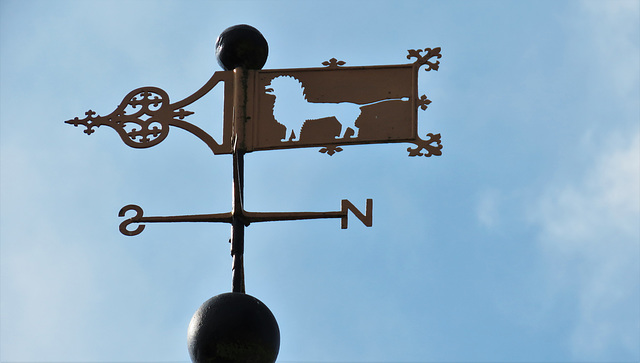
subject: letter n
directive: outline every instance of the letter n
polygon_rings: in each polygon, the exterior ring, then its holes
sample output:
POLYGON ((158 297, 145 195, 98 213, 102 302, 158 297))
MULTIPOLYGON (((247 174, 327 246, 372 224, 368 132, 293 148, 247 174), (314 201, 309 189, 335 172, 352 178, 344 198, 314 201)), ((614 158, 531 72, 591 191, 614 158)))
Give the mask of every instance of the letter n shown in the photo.
POLYGON ((343 214, 341 221, 342 222, 341 227, 343 229, 348 229, 348 211, 351 211, 364 225, 368 227, 372 227, 373 217, 372 211, 373 209, 373 199, 367 199, 366 204, 366 214, 364 214, 357 209, 349 200, 343 199, 341 205, 341 211, 343 214))

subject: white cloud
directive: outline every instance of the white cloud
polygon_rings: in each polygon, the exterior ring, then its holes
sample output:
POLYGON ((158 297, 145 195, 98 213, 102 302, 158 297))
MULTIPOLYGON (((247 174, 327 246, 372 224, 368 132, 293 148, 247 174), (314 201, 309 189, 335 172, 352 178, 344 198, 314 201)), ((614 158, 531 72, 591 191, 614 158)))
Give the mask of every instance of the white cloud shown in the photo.
POLYGON ((571 334, 567 342, 574 358, 578 360, 640 360, 640 230, 640 131, 638 127, 640 74, 640 48, 638 44, 640 1, 582 1, 579 30, 574 36, 580 46, 588 45, 587 50, 573 50, 585 55, 585 62, 592 62, 596 71, 586 77, 594 77, 591 91, 598 102, 592 105, 594 121, 584 132, 584 138, 574 147, 586 151, 587 166, 577 160, 572 164, 565 164, 564 176, 570 175, 568 179, 552 179, 533 208, 539 228, 538 241, 543 254, 544 267, 549 276, 548 291, 557 308, 569 306, 567 321, 571 322, 571 334), (585 166, 575 175, 576 165, 585 166))
POLYGON ((575 323, 570 341, 572 353, 578 359, 610 359, 619 357, 640 356, 637 343, 640 339, 640 316, 638 310, 640 295, 640 134, 636 133, 631 139, 617 149, 601 155, 587 171, 580 180, 560 186, 550 187, 542 197, 536 211, 541 230, 539 237, 549 275, 553 280, 550 285, 555 299, 569 298, 575 309, 575 323), (577 296, 568 296, 573 292, 577 292, 577 296))

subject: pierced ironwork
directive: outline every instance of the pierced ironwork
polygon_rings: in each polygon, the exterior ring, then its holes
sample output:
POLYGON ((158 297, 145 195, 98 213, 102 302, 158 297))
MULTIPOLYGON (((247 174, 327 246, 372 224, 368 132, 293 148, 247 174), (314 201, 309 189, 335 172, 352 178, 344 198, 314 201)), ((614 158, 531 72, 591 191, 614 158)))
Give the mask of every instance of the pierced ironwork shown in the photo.
POLYGON ((323 65, 329 68, 337 68, 346 64, 346 62, 340 60, 340 61, 335 58, 331 58, 330 60, 322 62, 322 66, 323 65))
POLYGON ((407 59, 411 59, 413 57, 417 58, 414 64, 420 66, 427 64, 425 71, 438 70, 440 62, 439 61, 431 62, 431 58, 435 57, 439 59, 443 56, 440 54, 441 48, 437 47, 435 48, 426 48, 423 50, 418 49, 416 50, 412 49, 408 51, 407 59), (422 55, 421 52, 426 52, 426 54, 422 55))
POLYGON ((136 148, 145 148, 154 146, 161 142, 167 137, 172 121, 182 120, 193 113, 182 108, 176 109, 171 107, 167 93, 161 89, 154 87, 143 87, 129 93, 115 111, 106 116, 100 116, 90 109, 84 114, 88 117, 81 119, 77 117, 66 122, 75 126, 82 125, 87 128, 83 131, 88 134, 94 133, 94 128, 104 125, 114 128, 127 145, 136 148))
POLYGON ((408 58, 417 58, 413 64, 385 66, 342 67, 345 63, 334 58, 325 62, 325 68, 265 70, 246 70, 246 84, 240 84, 242 77, 235 71, 216 72, 202 88, 180 102, 171 103, 166 92, 158 87, 143 87, 130 92, 113 112, 105 116, 98 116, 94 110, 87 111, 82 119, 77 117, 65 122, 77 126, 84 125, 86 134, 92 134, 96 128, 105 125, 113 128, 127 145, 136 148, 146 148, 154 146, 165 140, 172 125, 199 137, 216 154, 230 154, 234 153, 233 140, 237 140, 243 152, 319 146, 321 153, 332 155, 341 151, 344 145, 402 142, 425 143, 417 137, 417 108, 425 110, 431 102, 425 95, 418 97, 414 86, 418 69, 425 64, 427 70, 438 70, 439 62, 432 59, 441 57, 440 48, 409 50, 408 58), (225 82, 225 106, 222 141, 218 141, 194 124, 184 120, 194 113, 185 108, 206 94, 220 81, 225 82), (244 86, 247 92, 243 104, 251 112, 246 114, 246 122, 233 128, 233 119, 241 116, 233 113, 245 109, 233 106, 239 101, 238 91, 244 86), (297 114, 290 111, 295 108, 299 110, 297 114))
MULTIPOLYGON (((105 116, 99 116, 93 109, 85 112, 86 117, 81 119, 77 117, 64 122, 76 126, 85 126, 84 133, 91 135, 99 126, 107 126, 113 128, 119 135, 125 144, 134 148, 147 148, 157 145, 168 137, 170 126, 175 126, 193 134, 204 142, 215 154, 231 152, 229 140, 218 143, 208 134, 197 126, 184 120, 195 112, 185 110, 184 107, 194 102, 206 94, 218 83, 222 81, 229 81, 226 72, 216 72, 203 87, 190 96, 178 102, 171 104, 167 93, 162 89, 155 87, 142 87, 129 92, 117 108, 111 113, 105 116)), ((229 120, 224 120, 227 125, 229 120)), ((224 128, 229 129, 229 125, 224 128)))

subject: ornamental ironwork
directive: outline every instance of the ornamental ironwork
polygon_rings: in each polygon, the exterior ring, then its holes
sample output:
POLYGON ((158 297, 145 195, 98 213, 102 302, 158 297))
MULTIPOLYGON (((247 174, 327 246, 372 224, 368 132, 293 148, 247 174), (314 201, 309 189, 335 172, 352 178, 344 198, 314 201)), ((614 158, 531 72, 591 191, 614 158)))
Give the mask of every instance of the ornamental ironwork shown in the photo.
POLYGON ((441 48, 409 49, 406 59, 416 59, 410 64, 371 66, 345 66, 346 62, 332 58, 317 68, 262 69, 268 53, 267 41, 256 29, 244 24, 226 29, 216 41, 216 55, 224 71, 215 72, 207 82, 190 96, 172 104, 166 91, 156 87, 144 87, 130 91, 114 111, 102 117, 89 109, 82 118, 76 117, 64 122, 76 126, 83 126, 86 134, 91 135, 99 127, 106 126, 115 130, 126 145, 135 148, 153 147, 166 139, 172 126, 182 129, 204 142, 215 155, 233 154, 233 175, 231 211, 222 213, 170 216, 146 216, 140 206, 131 204, 122 208, 117 215, 124 218, 118 229, 126 236, 138 236, 150 223, 202 222, 231 224, 232 293, 218 295, 201 306, 189 325, 189 351, 193 362, 275 362, 279 347, 279 331, 273 315, 259 300, 245 294, 243 254, 244 250, 244 228, 258 222, 333 218, 341 220, 341 228, 346 229, 350 213, 369 228, 373 225, 373 199, 366 200, 363 212, 348 200, 342 200, 340 210, 327 212, 252 212, 244 210, 244 155, 256 151, 318 147, 320 152, 330 156, 343 151, 345 146, 368 144, 408 142, 416 146, 407 148, 409 156, 438 156, 442 154, 441 135, 429 132, 424 140, 418 136, 418 110, 425 111, 432 102, 424 95, 418 96, 418 70, 424 66, 425 71, 439 70, 441 48), (223 138, 217 140, 189 120, 197 117, 188 107, 207 94, 221 82, 224 86, 223 138))

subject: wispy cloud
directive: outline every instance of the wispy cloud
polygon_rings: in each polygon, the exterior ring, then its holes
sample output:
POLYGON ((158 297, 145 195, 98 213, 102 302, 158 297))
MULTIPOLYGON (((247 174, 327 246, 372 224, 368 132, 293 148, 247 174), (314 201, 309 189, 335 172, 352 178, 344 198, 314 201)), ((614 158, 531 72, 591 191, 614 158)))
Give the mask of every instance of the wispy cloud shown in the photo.
POLYGON ((563 177, 550 178, 532 209, 533 218, 538 227, 537 242, 542 254, 543 267, 548 278, 546 288, 548 301, 564 314, 570 325, 570 335, 565 343, 576 360, 636 360, 640 358, 640 349, 637 343, 640 339, 640 275, 640 130, 637 123, 640 109, 638 100, 640 49, 638 45, 639 1, 585 1, 581 4, 580 31, 575 34, 575 51, 585 55, 585 61, 591 63, 594 71, 587 75, 592 81, 589 93, 597 102, 590 105, 591 119, 583 132, 583 139, 571 148, 585 151, 573 164, 568 160, 559 165, 558 173, 563 177))
POLYGON ((640 134, 635 134, 631 140, 609 154, 601 156, 580 179, 563 185, 549 187, 537 206, 536 215, 541 228, 539 239, 546 261, 551 282, 552 299, 569 299, 575 310, 575 323, 570 341, 572 352, 577 359, 609 359, 620 354, 640 356, 637 343, 640 338, 640 290, 640 157, 640 134))

